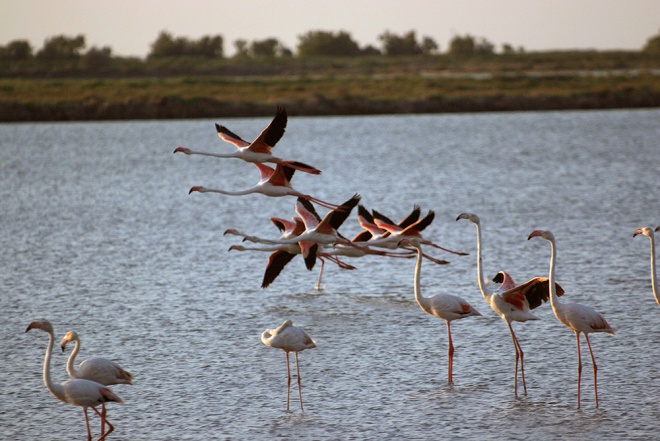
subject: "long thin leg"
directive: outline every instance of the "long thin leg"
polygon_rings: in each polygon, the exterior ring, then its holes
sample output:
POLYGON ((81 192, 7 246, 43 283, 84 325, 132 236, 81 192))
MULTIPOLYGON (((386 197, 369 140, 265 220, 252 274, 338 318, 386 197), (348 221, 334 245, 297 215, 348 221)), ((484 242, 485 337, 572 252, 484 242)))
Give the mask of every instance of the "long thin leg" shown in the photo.
POLYGON ((450 322, 446 320, 446 324, 448 336, 448 381, 451 385, 453 382, 453 362, 454 348, 452 340, 450 326, 450 322))
POLYGON ((576 337, 577 349, 578 365, 577 388, 577 397, 578 403, 577 407, 579 410, 580 406, 580 391, 581 375, 582 369, 581 356, 580 345, 579 332, 575 332, 576 337))
POLYGON ((302 396, 301 387, 301 379, 299 366, 298 357, 298 352, 295 352, 296 365, 297 371, 297 378, 299 393, 299 398, 301 409, 304 412, 302 396))
POLYGON ((105 418, 104 414, 101 413, 94 407, 91 408, 97 413, 104 423, 108 425, 109 429, 106 433, 101 436, 98 441, 101 441, 105 439, 110 433, 114 431, 114 426, 106 419, 105 418))
POLYGON ((515 352, 515 356, 514 377, 514 393, 517 397, 517 386, 518 382, 517 381, 518 371, 519 351, 515 334, 510 323, 507 322, 510 331, 515 352))
POLYGON ((88 434, 87 440, 90 441, 92 440, 91 430, 90 428, 88 416, 87 411, 87 407, 83 407, 86 424, 87 432, 87 436, 88 434))
POLYGON ((585 336, 591 356, 593 368, 594 378, 594 384, 595 400, 596 408, 600 407, 599 406, 598 394, 597 385, 597 366, 593 352, 591 347, 590 342, 588 335, 585 332, 585 336))
POLYGON ((102 408, 101 415, 102 413, 101 422, 101 436, 103 436, 105 432, 105 422, 106 412, 106 408, 104 403, 101 403, 102 408))
POLYGON ((321 268, 320 270, 318 279, 317 284, 315 288, 315 290, 322 290, 321 283, 323 272, 325 261, 323 258, 318 259, 321 261, 321 268))
POLYGON ((289 411, 290 391, 290 387, 291 379, 289 363, 289 352, 285 352, 286 356, 287 372, 287 398, 286 402, 287 406, 286 410, 289 411))
MULTIPOLYGON (((525 376, 524 371, 524 353, 514 332, 511 324, 509 322, 509 326, 512 337, 517 354, 517 356, 520 360, 520 365, 521 375, 524 393, 524 395, 527 395, 526 386, 525 376)), ((516 384, 517 382, 517 366, 516 368, 516 384)))

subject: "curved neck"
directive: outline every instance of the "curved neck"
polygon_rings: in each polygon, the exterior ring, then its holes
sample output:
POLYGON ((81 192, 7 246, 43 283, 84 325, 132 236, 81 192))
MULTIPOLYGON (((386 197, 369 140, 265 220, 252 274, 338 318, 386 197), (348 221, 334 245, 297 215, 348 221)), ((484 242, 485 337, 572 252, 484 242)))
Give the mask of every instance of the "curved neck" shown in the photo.
POLYGON ((429 299, 423 296, 421 292, 420 280, 421 276, 422 254, 421 246, 416 246, 418 255, 415 268, 414 281, 414 292, 415 298, 421 309, 428 313, 430 313, 429 299))
POLYGON ((559 299, 556 293, 555 274, 556 252, 555 240, 550 240, 551 252, 550 266, 549 273, 549 280, 548 282, 550 286, 549 292, 550 296, 550 300, 552 308, 556 315, 557 308, 559 304, 559 299))
POLYGON ((660 292, 658 292, 658 285, 656 271, 656 263, 655 250, 654 235, 650 235, 650 248, 651 258, 650 256, 651 264, 651 274, 652 290, 657 303, 660 305, 660 292))
POLYGON ((63 388, 60 384, 56 384, 52 382, 50 374, 50 366, 51 356, 54 344, 54 336, 52 332, 48 332, 49 338, 49 343, 46 352, 44 361, 43 372, 43 377, 44 383, 48 391, 58 399, 61 401, 65 401, 63 388))
POLYGON ((75 360, 80 349, 80 341, 76 338, 74 348, 69 357, 67 362, 66 369, 69 376, 73 378, 78 378, 78 373, 75 364, 75 360))
POLYGON ((485 284, 484 281, 483 271, 482 256, 482 247, 481 228, 479 223, 476 223, 477 237, 477 266, 478 284, 483 297, 490 304, 489 297, 493 294, 485 284))

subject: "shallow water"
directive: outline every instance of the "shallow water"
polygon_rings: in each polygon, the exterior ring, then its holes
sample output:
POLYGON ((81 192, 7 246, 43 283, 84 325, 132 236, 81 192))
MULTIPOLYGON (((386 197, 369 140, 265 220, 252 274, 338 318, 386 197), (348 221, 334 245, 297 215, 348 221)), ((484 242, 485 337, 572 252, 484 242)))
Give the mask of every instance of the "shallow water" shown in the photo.
MULTIPOLYGON (((108 405, 114 440, 299 439, 537 439, 652 439, 658 432, 660 384, 660 311, 651 293, 648 238, 631 236, 637 226, 660 224, 660 130, 658 109, 633 111, 512 113, 320 118, 292 117, 276 152, 323 169, 321 177, 295 173, 294 188, 338 204, 359 191, 364 205, 399 220, 416 204, 436 212, 435 221, 423 234, 446 247, 471 253, 462 257, 428 249, 429 253, 452 262, 447 266, 423 265, 423 293, 445 292, 465 297, 484 315, 454 322, 454 386, 446 384, 446 330, 443 322, 420 311, 412 292, 414 260, 371 257, 346 261, 359 269, 349 272, 326 264, 322 291, 315 290, 318 271, 307 272, 300 257, 293 260, 268 290, 259 289, 268 253, 226 252, 239 238, 222 234, 228 227, 267 237, 280 236, 267 217, 292 217, 295 199, 187 193, 192 184, 236 190, 252 186, 258 178, 253 166, 238 161, 171 154, 178 145, 225 152, 233 147, 218 140, 211 120, 0 125, 0 254, 1 308, 0 439, 84 439, 82 411, 56 401, 45 389, 40 376, 47 337, 38 331, 24 332, 28 322, 44 317, 54 323, 57 341, 68 330, 76 330, 82 338, 81 359, 98 356, 114 359, 136 376, 134 386, 113 386, 126 405, 108 405), (476 238, 474 225, 454 219, 465 210, 481 215, 486 275, 505 269, 520 283, 548 272, 549 246, 544 240, 525 240, 533 229, 552 229, 558 244, 557 276, 569 299, 595 307, 618 330, 615 336, 596 334, 591 338, 598 365, 600 409, 594 409, 591 363, 583 346, 582 410, 576 410, 576 359, 574 334, 556 320, 547 304, 536 311, 543 320, 514 325, 525 354, 528 396, 513 395, 513 348, 506 325, 484 304, 476 284, 476 238), (294 380, 290 413, 285 412, 286 372, 283 353, 266 347, 258 340, 262 329, 277 326, 289 318, 315 338, 319 348, 300 353, 305 413, 300 412, 294 380)), ((218 120, 246 139, 257 135, 269 118, 218 120)), ((64 381, 66 355, 56 350, 53 356, 53 379, 64 381)), ((349 238, 360 230, 353 214, 340 229, 349 238)))

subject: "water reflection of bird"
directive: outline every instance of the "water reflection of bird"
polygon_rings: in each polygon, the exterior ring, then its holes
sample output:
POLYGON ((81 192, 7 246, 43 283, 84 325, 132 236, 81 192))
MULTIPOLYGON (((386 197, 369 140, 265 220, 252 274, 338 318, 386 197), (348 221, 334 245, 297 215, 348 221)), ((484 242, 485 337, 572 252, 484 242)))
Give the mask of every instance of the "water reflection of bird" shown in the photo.
MULTIPOLYGON (((639 228, 634 231, 633 236, 634 237, 640 234, 647 236, 650 240, 650 257, 651 273, 652 291, 656 301, 660 306, 660 294, 658 286, 656 271, 655 242, 654 244, 654 230, 648 227, 642 227, 644 228, 639 228)), ((655 231, 660 231, 660 226, 655 228, 655 231)))
POLYGON ((74 379, 58 384, 52 382, 50 374, 50 363, 54 341, 54 332, 50 321, 44 320, 31 322, 27 328, 26 333, 32 329, 39 329, 45 332, 49 335, 49 341, 45 356, 43 371, 43 377, 44 383, 49 392, 59 400, 74 405, 82 407, 84 411, 88 437, 88 441, 91 441, 91 431, 87 412, 87 408, 91 407, 95 413, 99 415, 103 424, 107 424, 109 428, 108 432, 100 436, 99 441, 105 439, 114 429, 113 425, 95 407, 110 401, 115 402, 124 403, 115 393, 105 386, 96 382, 84 379, 74 379))
MULTIPOLYGON (((76 369, 75 361, 81 346, 78 334, 74 331, 68 331, 60 342, 63 353, 68 342, 75 342, 74 348, 69 357, 66 368, 69 376, 75 379, 85 379, 93 381, 106 386, 117 384, 132 384, 132 374, 124 369, 116 363, 110 360, 103 358, 95 358, 83 360, 76 369)), ((106 415, 106 408, 104 403, 101 403, 102 409, 103 421, 106 415)), ((104 425, 102 422, 101 432, 104 433, 104 425)))
POLYGON ((287 123, 287 114, 285 108, 278 106, 276 114, 271 122, 252 143, 246 141, 225 127, 216 124, 216 128, 219 138, 236 146, 238 150, 232 153, 225 154, 201 152, 193 151, 184 147, 178 147, 173 153, 181 152, 190 155, 201 155, 222 158, 236 158, 241 159, 247 162, 258 163, 271 163, 285 165, 291 168, 305 172, 315 174, 321 174, 320 170, 306 164, 297 161, 283 160, 272 155, 272 149, 284 134, 287 123))
POLYGON ((591 357, 593 369, 595 402, 596 408, 599 406, 597 384, 597 366, 590 342, 588 334, 594 332, 604 332, 614 335, 614 330, 608 323, 602 314, 587 306, 576 303, 560 303, 554 284, 555 276, 556 250, 555 237, 550 231, 535 230, 529 235, 528 240, 534 237, 539 237, 550 242, 551 248, 551 255, 549 275, 550 285, 549 292, 552 308, 557 319, 562 323, 574 331, 576 338, 578 365, 578 371, 577 394, 578 408, 580 408, 580 386, 582 366, 580 348, 580 333, 584 334, 589 350, 591 357))
POLYGON ((417 256, 414 279, 414 294, 416 300, 423 311, 438 318, 445 320, 446 324, 448 339, 448 382, 453 384, 453 363, 454 347, 452 341, 450 323, 454 320, 465 318, 472 316, 478 316, 482 315, 465 300, 457 296, 446 294, 437 294, 430 297, 422 296, 420 284, 422 259, 422 252, 421 245, 416 241, 409 239, 403 239, 404 244, 416 248, 417 252, 417 256))
POLYGON ((311 349, 317 347, 313 339, 303 330, 293 325, 292 320, 287 320, 276 329, 268 329, 264 330, 261 336, 261 341, 267 346, 283 350, 286 354, 287 374, 287 411, 289 411, 291 376, 289 362, 289 353, 293 352, 295 355, 300 406, 304 412, 301 388, 301 379, 299 366, 298 353, 306 349, 311 349))
MULTIPOLYGON (((483 277, 481 232, 480 219, 476 214, 468 213, 461 213, 456 220, 465 219, 475 224, 477 231, 477 267, 478 285, 484 299, 491 307, 505 322, 509 328, 515 351, 514 382, 514 394, 517 394, 518 363, 520 360, 520 368, 524 394, 527 394, 524 370, 524 354, 511 323, 514 321, 523 322, 531 320, 539 320, 538 316, 529 311, 548 301, 548 278, 535 277, 523 284, 503 291, 501 290, 516 284, 502 275, 502 285, 497 291, 492 291, 485 285, 483 277)), ((563 295, 563 289, 557 285, 558 295, 563 295)))

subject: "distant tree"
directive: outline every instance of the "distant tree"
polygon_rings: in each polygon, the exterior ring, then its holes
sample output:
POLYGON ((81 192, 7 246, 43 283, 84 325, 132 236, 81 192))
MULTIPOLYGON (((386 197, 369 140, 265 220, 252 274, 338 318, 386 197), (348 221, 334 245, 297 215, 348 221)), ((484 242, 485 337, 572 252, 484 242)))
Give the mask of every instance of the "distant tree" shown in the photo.
POLYGON ((493 54, 495 46, 485 38, 481 38, 478 40, 474 37, 468 34, 464 36, 454 36, 451 41, 450 40, 448 54, 453 55, 493 54))
POLYGON ((437 53, 439 50, 439 46, 432 38, 428 37, 424 37, 422 40, 420 47, 421 47, 422 53, 428 55, 437 53))
POLYGON ((247 40, 242 39, 238 39, 234 41, 234 47, 236 52, 234 56, 237 57, 245 57, 249 56, 249 49, 247 40))
POLYGON ((303 35, 298 37, 299 41, 297 48, 297 54, 301 57, 328 56, 356 56, 361 54, 360 48, 347 32, 342 31, 335 33, 317 30, 315 31, 310 31, 303 35))
POLYGON ((218 35, 214 36, 205 36, 198 40, 190 43, 190 55, 198 55, 210 58, 222 58, 224 55, 223 46, 224 42, 222 36, 218 35))
POLYGON ((383 48, 382 53, 386 55, 396 56, 397 55, 407 55, 430 54, 436 53, 439 47, 437 43, 432 38, 424 36, 421 43, 417 42, 416 32, 412 30, 401 36, 395 34, 389 31, 386 31, 377 37, 382 43, 383 48))
POLYGON ((362 49, 361 52, 362 55, 382 55, 381 51, 377 48, 371 45, 368 45, 362 49))
POLYGON ((68 37, 64 35, 58 35, 45 40, 43 48, 37 52, 36 57, 40 59, 55 60, 79 59, 86 44, 84 35, 79 35, 75 37, 68 37))
POLYGON ((642 50, 645 53, 653 55, 660 55, 660 33, 649 38, 646 43, 642 50))
POLYGON ((502 46, 502 53, 505 54, 514 54, 515 52, 515 50, 512 45, 508 44, 509 43, 504 43, 502 46))
POLYGON ((151 50, 149 57, 193 56, 216 57, 222 58, 224 56, 223 49, 223 37, 219 35, 213 36, 205 36, 198 40, 190 40, 184 37, 180 37, 174 38, 172 34, 166 31, 162 31, 151 46, 151 50))
POLYGON ((99 70, 107 67, 112 64, 112 49, 109 47, 101 47, 103 48, 92 47, 82 56, 81 61, 81 66, 89 70, 99 70))
POLYGON ((0 58, 15 61, 31 59, 33 56, 33 50, 30 44, 27 40, 16 40, 9 42, 5 47, 0 47, 0 58))
POLYGON ((256 58, 274 58, 278 53, 278 48, 281 46, 278 40, 274 38, 269 38, 264 40, 258 41, 253 41, 250 45, 250 55, 256 58))

